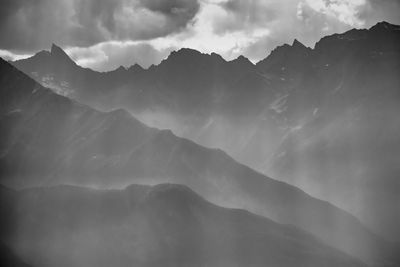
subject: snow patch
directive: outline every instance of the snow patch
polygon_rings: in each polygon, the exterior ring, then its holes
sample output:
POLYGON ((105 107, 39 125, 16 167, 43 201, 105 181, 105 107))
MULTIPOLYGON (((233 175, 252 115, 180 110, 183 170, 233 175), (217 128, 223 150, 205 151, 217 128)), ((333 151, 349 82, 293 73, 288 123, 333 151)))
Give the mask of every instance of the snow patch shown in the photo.
POLYGON ((49 88, 50 89, 57 94, 68 97, 71 97, 75 92, 71 87, 70 89, 70 84, 66 81, 62 81, 60 82, 56 81, 52 75, 45 75, 47 76, 43 76, 40 83, 45 87, 49 88))

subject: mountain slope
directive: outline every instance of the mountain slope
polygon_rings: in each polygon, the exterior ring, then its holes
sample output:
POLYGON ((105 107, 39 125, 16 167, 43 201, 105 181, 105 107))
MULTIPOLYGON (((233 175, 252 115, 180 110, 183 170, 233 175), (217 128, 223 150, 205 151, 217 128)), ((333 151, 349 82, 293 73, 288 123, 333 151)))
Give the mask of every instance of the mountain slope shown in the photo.
POLYGON ((279 77, 265 77, 259 74, 254 65, 247 59, 243 57, 227 62, 220 56, 216 54, 204 54, 191 49, 182 49, 173 53, 157 66, 153 66, 146 70, 135 71, 131 68, 102 73, 95 72, 76 66, 71 69, 70 59, 59 60, 61 57, 54 56, 53 50, 61 50, 54 44, 50 52, 42 51, 32 58, 14 62, 13 64, 43 85, 50 88, 56 92, 103 111, 120 108, 125 109, 147 124, 159 128, 171 129, 180 136, 188 138, 209 147, 218 147, 241 159, 254 154, 253 150, 255 146, 247 145, 253 138, 252 130, 263 122, 260 133, 272 139, 255 157, 269 157, 272 153, 266 148, 275 147, 274 141, 279 139, 281 132, 270 126, 275 125, 281 126, 273 117, 265 112, 281 92, 277 89, 282 83, 279 77), (248 147, 246 154, 241 156, 237 152, 247 150, 240 147, 248 147), (48 57, 40 56, 47 53, 48 57), (232 136, 228 140, 225 136, 232 136))
POLYGON ((257 170, 297 186, 314 196, 324 199, 354 214, 376 232, 390 239, 399 241, 400 207, 400 185, 397 178, 400 171, 399 152, 400 122, 398 118, 399 109, 400 35, 399 27, 382 21, 369 29, 355 30, 324 37, 311 50, 295 40, 292 45, 279 46, 265 59, 253 65, 242 57, 228 63, 216 54, 207 55, 187 48, 173 53, 159 65, 139 71, 121 69, 106 73, 97 73, 77 66, 55 46, 48 52, 41 52, 32 58, 13 62, 16 66, 43 84, 51 86, 57 92, 65 92, 68 96, 100 109, 124 108, 149 125, 161 128, 168 128, 178 135, 187 138, 207 147, 220 148, 239 161, 257 170))
POLYGON ((370 232, 353 216, 325 202, 311 197, 293 186, 268 178, 235 161, 222 151, 204 148, 188 140, 176 137, 169 131, 162 131, 147 127, 122 110, 105 113, 99 112, 55 94, 48 89, 42 87, 3 60, 0 65, 1 110, 0 131, 2 138, 0 146, 1 155, 0 159, 1 183, 15 186, 46 185, 63 183, 86 184, 104 187, 122 186, 137 181, 148 184, 153 183, 172 182, 188 185, 210 201, 226 206, 244 208, 270 218, 281 223, 292 224, 312 233, 327 243, 362 259, 373 262, 392 261, 391 245, 370 232))
POLYGON ((162 184, 154 186, 131 185, 122 190, 98 190, 69 186, 62 186, 26 189, 13 194, 15 208, 9 207, 14 213, 18 228, 9 236, 10 243, 18 252, 38 266, 205 266, 365 266, 348 256, 325 245, 310 235, 290 226, 281 225, 269 220, 242 210, 221 208, 206 201, 185 186, 170 184, 162 184))
POLYGON ((2 266, 11 267, 30 267, 30 265, 29 265, 24 262, 18 257, 5 245, 1 243, 0 246, 0 261, 2 265, 2 266))
POLYGON ((316 44, 311 60, 304 62, 301 81, 296 84, 295 89, 286 99, 287 109, 284 115, 293 118, 293 127, 275 153, 276 157, 270 163, 269 174, 296 185, 315 196, 324 198, 353 213, 374 230, 388 238, 396 240, 400 237, 400 233, 397 226, 400 222, 399 195, 400 185, 397 178, 399 173, 399 149, 400 123, 398 119, 400 98, 400 80, 398 74, 400 70, 400 27, 386 23, 380 23, 368 30, 353 30, 345 33, 326 37, 316 44))

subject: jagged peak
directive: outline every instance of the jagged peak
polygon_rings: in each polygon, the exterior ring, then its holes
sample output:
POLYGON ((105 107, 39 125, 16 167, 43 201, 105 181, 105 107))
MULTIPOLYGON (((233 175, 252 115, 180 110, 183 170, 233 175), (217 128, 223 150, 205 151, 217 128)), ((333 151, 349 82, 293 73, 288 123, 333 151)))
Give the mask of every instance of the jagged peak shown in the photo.
POLYGON ((300 49, 303 50, 308 50, 311 48, 308 48, 296 39, 295 38, 292 44, 293 45, 290 45, 286 43, 282 45, 278 46, 274 49, 271 52, 265 59, 263 59, 257 63, 257 64, 268 59, 268 58, 279 55, 284 54, 296 52, 300 49))
POLYGON ((62 48, 53 43, 51 47, 50 53, 52 57, 56 57, 56 58, 65 60, 71 63, 75 64, 75 63, 67 54, 62 48))
POLYGON ((351 40, 364 39, 368 37, 369 33, 375 33, 380 32, 385 33, 389 31, 396 31, 400 30, 400 26, 398 25, 391 24, 385 21, 381 21, 383 22, 379 22, 373 26, 368 29, 355 29, 355 28, 347 31, 343 33, 336 33, 331 35, 325 36, 320 40, 316 43, 315 48, 321 47, 321 43, 322 43, 333 40, 351 40))
POLYGON ((170 55, 168 56, 166 60, 168 60, 172 58, 200 58, 202 57, 206 58, 207 57, 212 58, 218 60, 216 61, 226 62, 221 55, 218 54, 213 52, 211 54, 203 53, 197 50, 189 48, 182 48, 176 51, 172 51, 170 55))
POLYGON ((226 60, 220 55, 214 52, 213 51, 210 55, 211 57, 220 61, 226 62, 226 60))
POLYGON ((244 62, 248 63, 247 62, 253 65, 250 60, 246 57, 242 55, 239 56, 235 59, 231 61, 234 62, 244 62))
POLYGON ((244 60, 247 61, 248 59, 248 58, 242 55, 240 55, 234 60, 240 60, 240 61, 244 60))
POLYGON ((228 61, 228 63, 233 64, 237 64, 241 66, 254 66, 254 64, 246 57, 242 55, 238 56, 237 58, 230 61, 228 61))
POLYGON ((133 64, 135 65, 131 65, 128 69, 128 71, 141 71, 145 69, 140 65, 137 63, 133 64))
POLYGON ((66 54, 62 48, 53 43, 52 44, 50 52, 52 54, 63 54, 67 55, 66 54))
POLYGON ((294 47, 307 48, 305 45, 296 39, 295 38, 292 44, 292 47, 294 47))
POLYGON ((125 72, 127 70, 124 66, 120 65, 119 67, 114 70, 114 72, 121 72, 121 71, 125 72))
POLYGON ((179 55, 202 55, 202 53, 194 49, 188 48, 181 48, 178 50, 172 51, 168 57, 168 58, 179 55))

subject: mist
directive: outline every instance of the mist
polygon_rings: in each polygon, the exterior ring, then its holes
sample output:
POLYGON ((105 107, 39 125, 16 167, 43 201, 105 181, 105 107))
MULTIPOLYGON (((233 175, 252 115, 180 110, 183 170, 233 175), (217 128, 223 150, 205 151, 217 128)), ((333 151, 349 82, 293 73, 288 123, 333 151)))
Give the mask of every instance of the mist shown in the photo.
POLYGON ((80 0, 72 2, 40 0, 34 5, 28 1, 6 1, 1 12, 0 35, 8 37, 0 40, 0 218, 0 262, 6 266, 38 267, 66 266, 135 266, 144 267, 173 266, 255 266, 366 266, 383 267, 400 265, 400 217, 400 144, 400 45, 400 28, 395 13, 400 7, 396 1, 308 1, 258 1, 242 2, 234 0, 147 1, 139 0, 96 1, 80 0))

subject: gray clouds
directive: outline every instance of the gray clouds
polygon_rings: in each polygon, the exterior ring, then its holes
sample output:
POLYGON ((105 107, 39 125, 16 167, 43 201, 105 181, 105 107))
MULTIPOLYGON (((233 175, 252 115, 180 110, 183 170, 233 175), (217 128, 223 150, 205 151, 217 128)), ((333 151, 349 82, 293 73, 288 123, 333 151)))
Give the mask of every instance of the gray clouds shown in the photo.
POLYGON ((198 0, 173 0, 169 1, 153 0, 146 1, 142 0, 2 0, 0 15, 0 49, 27 51, 42 49, 53 42, 57 43, 63 46, 89 46, 101 42, 115 40, 145 40, 165 36, 179 31, 186 27, 195 16, 199 10, 200 5, 198 0))
POLYGON ((279 14, 279 5, 270 1, 266 1, 252 0, 248 1, 234 0, 230 0, 219 5, 225 10, 227 14, 224 18, 214 20, 214 31, 218 34, 224 34, 224 33, 242 30, 251 30, 257 27, 264 27, 268 25, 268 23, 276 19, 279 14))
POLYGON ((298 39, 306 45, 311 47, 323 36, 337 32, 341 32, 349 29, 352 27, 334 17, 313 8, 313 2, 319 1, 307 0, 254 0, 246 2, 237 0, 229 0, 219 5, 226 10, 228 17, 232 17, 233 23, 227 25, 228 20, 222 23, 217 21, 215 28, 217 34, 221 34, 238 31, 254 31, 257 29, 269 29, 269 33, 257 39, 241 49, 240 53, 246 56, 255 62, 266 57, 274 48, 285 43, 292 43, 294 39, 298 39))
POLYGON ((369 27, 379 21, 387 21, 394 24, 400 24, 400 0, 367 0, 367 3, 364 8, 360 10, 359 17, 366 21, 369 27))
POLYGON ((74 59, 85 66, 92 67, 98 70, 110 70, 120 65, 128 66, 137 62, 144 66, 158 63, 169 51, 183 47, 193 48, 205 53, 216 52, 228 60, 243 54, 255 62, 267 56, 275 47, 284 43, 292 43, 295 38, 311 47, 323 36, 348 30, 354 27, 367 28, 382 20, 400 24, 400 0, 178 0, 1 0, 0 17, 0 54, 9 58, 14 58, 48 48, 51 43, 56 43, 73 53, 74 59))

